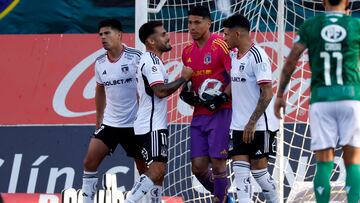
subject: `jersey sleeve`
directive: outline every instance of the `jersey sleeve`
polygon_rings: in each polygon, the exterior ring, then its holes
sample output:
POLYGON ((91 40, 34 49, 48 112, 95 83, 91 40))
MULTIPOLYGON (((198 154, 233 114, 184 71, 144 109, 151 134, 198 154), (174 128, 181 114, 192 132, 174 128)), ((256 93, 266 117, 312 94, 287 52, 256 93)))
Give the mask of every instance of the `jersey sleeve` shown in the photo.
POLYGON ((227 72, 230 72, 231 66, 231 59, 229 54, 230 52, 229 48, 225 41, 221 40, 223 39, 217 38, 219 39, 214 40, 214 43, 219 47, 218 52, 221 61, 227 72))
POLYGON ((103 81, 102 83, 99 72, 99 65, 97 61, 95 63, 95 69, 94 67, 95 74, 95 78, 97 83, 101 85, 103 85, 103 81))
POLYGON ((165 78, 161 70, 162 66, 158 63, 154 63, 153 60, 149 59, 144 65, 142 72, 147 79, 150 86, 151 87, 157 84, 163 84, 165 80, 165 78))
POLYGON ((299 43, 307 47, 308 41, 308 37, 306 32, 306 28, 308 23, 305 21, 300 27, 298 32, 294 40, 294 43, 299 43))
POLYGON ((255 75, 256 79, 258 85, 272 82, 272 74, 271 65, 268 58, 267 54, 262 49, 261 54, 261 58, 262 60, 257 63, 254 61, 253 67, 253 71, 255 75))

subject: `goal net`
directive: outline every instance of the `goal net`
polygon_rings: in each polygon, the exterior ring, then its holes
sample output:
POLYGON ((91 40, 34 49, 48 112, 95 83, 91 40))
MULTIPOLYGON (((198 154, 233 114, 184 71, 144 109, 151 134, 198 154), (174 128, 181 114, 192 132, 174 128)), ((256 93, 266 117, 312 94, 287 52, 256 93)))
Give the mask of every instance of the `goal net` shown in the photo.
MULTIPOLYGON (((275 93, 277 86, 277 80, 280 74, 282 65, 290 50, 296 31, 305 19, 323 11, 321 1, 305 0, 201 0, 194 1, 175 0, 149 0, 142 5, 147 7, 147 11, 138 15, 145 16, 147 20, 162 20, 165 27, 170 33, 173 50, 165 54, 163 58, 168 72, 170 81, 178 77, 182 68, 181 55, 183 48, 192 41, 187 28, 187 10, 196 5, 203 5, 208 7, 211 12, 212 22, 211 32, 223 32, 222 21, 230 15, 235 14, 241 14, 248 18, 251 23, 251 33, 254 42, 265 49, 272 63, 273 77, 273 89, 275 93)), ((310 135, 308 121, 308 106, 310 87, 310 75, 307 52, 301 58, 287 90, 287 105, 283 131, 278 138, 278 152, 277 159, 270 159, 270 171, 278 182, 279 194, 284 202, 314 202, 314 196, 312 189, 312 180, 314 176, 315 166, 314 154, 310 150, 310 135)), ((168 98, 168 112, 170 137, 168 171, 164 183, 164 196, 181 196, 185 202, 211 202, 211 194, 205 190, 192 174, 191 169, 189 146, 189 124, 191 120, 192 108, 180 100, 177 93, 168 98)), ((344 166, 340 151, 336 149, 335 168, 331 181, 333 186, 332 197, 334 201, 344 202, 345 194, 343 190, 344 177, 344 166)), ((255 184, 254 189, 254 202, 264 202, 260 187, 255 184)), ((228 166, 231 185, 229 192, 235 196, 235 189, 232 181, 233 177, 230 160, 228 166)), ((351 6, 354 15, 358 15, 359 1, 352 1, 351 6)), ((256 183, 253 178, 252 183, 256 183)))

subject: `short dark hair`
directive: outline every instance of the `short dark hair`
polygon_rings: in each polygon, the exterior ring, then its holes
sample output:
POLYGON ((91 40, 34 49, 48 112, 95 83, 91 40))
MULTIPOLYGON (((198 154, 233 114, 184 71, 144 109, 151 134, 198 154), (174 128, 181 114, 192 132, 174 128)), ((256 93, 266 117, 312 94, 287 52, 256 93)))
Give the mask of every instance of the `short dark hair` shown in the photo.
POLYGON ((119 31, 123 31, 122 29, 122 25, 120 21, 116 19, 112 18, 113 19, 106 19, 99 22, 98 27, 98 32, 101 28, 106 27, 111 27, 111 28, 119 31))
POLYGON ((336 6, 340 4, 343 0, 329 0, 329 2, 332 6, 336 6))
POLYGON ((139 36, 140 40, 144 45, 146 40, 150 35, 151 35, 155 33, 155 28, 163 25, 164 24, 160 21, 151 21, 142 25, 139 30, 139 36))
POLYGON ((204 18, 209 18, 207 19, 211 20, 211 15, 209 9, 207 7, 200 5, 202 6, 196 6, 191 8, 188 12, 188 17, 189 15, 200 16, 204 18))
POLYGON ((223 27, 228 28, 235 28, 235 27, 247 29, 245 30, 250 31, 250 22, 244 16, 237 14, 232 16, 223 21, 223 27))

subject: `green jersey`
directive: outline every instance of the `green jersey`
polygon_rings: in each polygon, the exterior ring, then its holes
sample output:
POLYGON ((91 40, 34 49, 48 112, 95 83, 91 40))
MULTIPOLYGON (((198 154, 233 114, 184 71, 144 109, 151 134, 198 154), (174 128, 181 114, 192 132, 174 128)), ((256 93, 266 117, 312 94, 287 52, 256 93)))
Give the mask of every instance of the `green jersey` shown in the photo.
POLYGON ((303 45, 307 47, 312 75, 311 80, 311 96, 310 103, 325 101, 350 100, 360 100, 360 69, 359 65, 360 47, 360 20, 345 14, 338 12, 326 12, 310 19, 306 20, 300 28, 295 42, 303 45))

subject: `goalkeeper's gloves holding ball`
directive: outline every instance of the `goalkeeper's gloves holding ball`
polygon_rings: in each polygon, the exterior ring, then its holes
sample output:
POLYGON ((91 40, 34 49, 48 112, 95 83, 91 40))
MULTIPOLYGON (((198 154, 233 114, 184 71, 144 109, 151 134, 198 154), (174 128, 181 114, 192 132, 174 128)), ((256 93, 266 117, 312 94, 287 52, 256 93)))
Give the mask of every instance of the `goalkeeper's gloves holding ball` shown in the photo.
POLYGON ((193 91, 191 91, 191 87, 192 83, 190 80, 183 85, 183 88, 180 94, 180 98, 186 103, 192 106, 199 105, 200 103, 200 99, 198 95, 193 91))
POLYGON ((213 111, 215 110, 223 104, 223 103, 228 101, 228 96, 224 93, 222 92, 218 95, 210 95, 205 92, 202 94, 202 98, 205 99, 201 101, 202 103, 208 110, 213 111))

